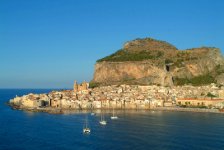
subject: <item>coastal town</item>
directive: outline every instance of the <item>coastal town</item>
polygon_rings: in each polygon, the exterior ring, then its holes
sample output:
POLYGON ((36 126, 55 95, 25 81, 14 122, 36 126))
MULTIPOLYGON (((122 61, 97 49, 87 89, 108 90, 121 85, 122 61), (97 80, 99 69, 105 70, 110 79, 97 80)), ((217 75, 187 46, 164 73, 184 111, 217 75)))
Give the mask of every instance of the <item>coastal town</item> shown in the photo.
POLYGON ((96 61, 93 78, 90 83, 86 82, 79 84, 75 81, 72 90, 63 90, 51 91, 50 93, 40 94, 31 93, 27 95, 23 95, 17 96, 9 102, 12 107, 18 109, 36 111, 42 111, 52 113, 61 113, 72 110, 86 110, 109 109, 162 110, 200 111, 211 112, 224 112, 224 60, 219 48, 211 47, 203 47, 184 50, 179 50, 174 46, 167 42, 150 38, 134 39, 125 43, 123 48, 110 55, 96 61))
POLYGON ((193 110, 200 109, 212 110, 216 112, 223 110, 224 106, 224 87, 213 84, 205 86, 177 86, 169 87, 154 85, 143 86, 137 85, 120 85, 102 86, 93 88, 89 88, 89 83, 85 82, 79 84, 75 81, 74 85, 73 90, 69 90, 53 91, 49 93, 43 94, 37 94, 31 93, 27 95, 20 96, 16 96, 15 98, 10 100, 10 105, 14 108, 25 110, 30 110, 50 112, 55 112, 56 110, 62 113, 64 109, 65 110, 85 110, 108 109, 134 109, 159 110, 163 109, 167 110, 186 109, 186 110, 193 109, 193 110))

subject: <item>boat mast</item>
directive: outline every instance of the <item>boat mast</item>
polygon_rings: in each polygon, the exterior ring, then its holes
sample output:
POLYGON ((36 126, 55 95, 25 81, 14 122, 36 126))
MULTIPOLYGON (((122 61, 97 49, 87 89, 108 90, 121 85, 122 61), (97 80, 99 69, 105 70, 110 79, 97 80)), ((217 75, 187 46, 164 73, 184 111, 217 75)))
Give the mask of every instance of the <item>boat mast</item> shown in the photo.
POLYGON ((87 128, 88 122, 88 116, 86 115, 85 128, 87 128))
POLYGON ((102 108, 101 111, 101 122, 103 120, 102 115, 102 108))

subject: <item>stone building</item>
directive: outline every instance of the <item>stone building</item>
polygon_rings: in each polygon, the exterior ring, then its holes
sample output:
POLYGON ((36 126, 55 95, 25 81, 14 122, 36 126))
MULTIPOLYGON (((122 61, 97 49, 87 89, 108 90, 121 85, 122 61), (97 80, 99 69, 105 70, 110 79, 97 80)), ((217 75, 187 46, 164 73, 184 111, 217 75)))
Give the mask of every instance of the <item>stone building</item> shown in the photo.
POLYGON ((80 84, 77 84, 76 80, 74 83, 74 88, 73 86, 74 90, 74 93, 81 92, 89 91, 88 90, 88 86, 89 86, 87 82, 84 81, 84 82, 79 85, 80 84))
POLYGON ((23 106, 28 108, 32 108, 36 107, 35 102, 34 100, 30 99, 26 98, 28 99, 23 99, 21 102, 23 106))
POLYGON ((224 90, 222 89, 223 90, 218 90, 218 97, 220 98, 224 98, 224 90))
POLYGON ((51 107, 58 108, 60 108, 62 104, 61 105, 61 100, 59 99, 51 99, 51 107))

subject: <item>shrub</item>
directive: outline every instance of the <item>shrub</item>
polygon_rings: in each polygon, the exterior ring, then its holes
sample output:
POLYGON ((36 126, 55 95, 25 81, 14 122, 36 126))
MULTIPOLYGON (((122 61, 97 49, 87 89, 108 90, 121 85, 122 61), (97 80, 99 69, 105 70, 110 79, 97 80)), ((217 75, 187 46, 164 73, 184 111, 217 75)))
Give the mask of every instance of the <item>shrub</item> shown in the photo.
POLYGON ((218 97, 210 92, 208 92, 207 95, 207 97, 210 97, 211 99, 215 97, 218 97))
POLYGON ((221 66, 220 64, 215 67, 215 71, 217 74, 218 75, 222 74, 223 72, 224 74, 224 70, 223 66, 221 66))
POLYGON ((173 63, 173 61, 169 59, 165 59, 165 64, 173 63))
POLYGON ((100 86, 100 84, 96 82, 90 82, 89 84, 89 88, 94 88, 100 86))

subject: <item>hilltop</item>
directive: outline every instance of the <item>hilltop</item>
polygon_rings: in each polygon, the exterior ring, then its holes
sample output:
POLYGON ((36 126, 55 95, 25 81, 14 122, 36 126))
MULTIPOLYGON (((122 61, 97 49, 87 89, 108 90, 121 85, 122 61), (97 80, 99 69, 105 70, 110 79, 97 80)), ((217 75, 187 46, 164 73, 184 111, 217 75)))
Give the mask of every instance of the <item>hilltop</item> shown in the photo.
POLYGON ((97 60, 97 62, 101 62, 105 61, 112 62, 134 61, 141 61, 146 60, 163 58, 167 57, 171 57, 177 54, 177 48, 170 44, 164 41, 161 41, 150 38, 146 38, 144 39, 138 39, 125 43, 124 47, 113 54, 105 57, 101 59, 97 60))
POLYGON ((180 85, 189 84, 197 86, 198 85, 206 85, 212 83, 219 83, 223 84, 224 80, 224 60, 220 52, 220 49, 213 47, 205 47, 195 48, 184 50, 179 50, 174 46, 167 42, 154 39, 150 38, 145 38, 141 39, 137 39, 128 42, 124 44, 123 48, 110 55, 98 60, 95 66, 94 78, 89 85, 95 86, 102 85, 125 84, 153 85, 160 85, 165 86, 180 85))

